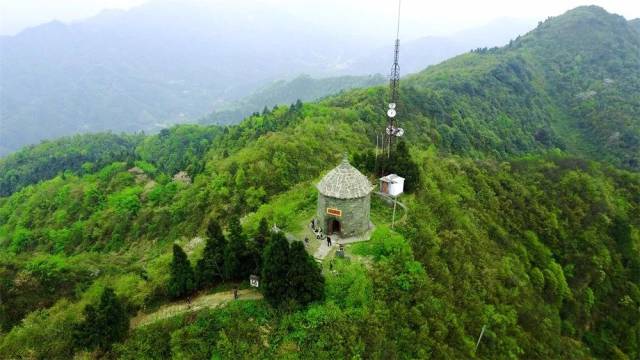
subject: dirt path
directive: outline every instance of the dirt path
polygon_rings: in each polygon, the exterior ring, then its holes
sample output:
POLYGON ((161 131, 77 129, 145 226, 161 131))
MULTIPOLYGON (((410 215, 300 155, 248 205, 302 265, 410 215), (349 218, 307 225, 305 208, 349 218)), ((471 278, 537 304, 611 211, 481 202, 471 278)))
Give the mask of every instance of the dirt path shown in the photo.
POLYGON ((328 255, 332 248, 332 247, 328 246, 326 240, 318 240, 320 241, 320 245, 314 253, 313 256, 316 259, 321 261, 328 255))
MULTIPOLYGON (((205 294, 192 299, 190 305, 185 301, 175 302, 170 304, 164 305, 154 312, 149 314, 140 313, 130 321, 130 327, 133 328, 144 326, 157 321, 175 316, 183 313, 196 311, 205 308, 215 308, 220 306, 224 306, 227 302, 233 301, 233 295, 231 290, 210 294, 205 294)), ((262 294, 253 289, 238 290, 238 300, 253 300, 262 299, 262 294)))
POLYGON ((375 227, 371 222, 369 230, 368 229, 365 233, 358 236, 343 238, 337 235, 331 235, 332 239, 332 246, 328 246, 326 240, 320 240, 320 245, 313 254, 314 258, 321 261, 330 254, 333 248, 338 248, 340 244, 345 245, 369 240, 375 228, 375 227))

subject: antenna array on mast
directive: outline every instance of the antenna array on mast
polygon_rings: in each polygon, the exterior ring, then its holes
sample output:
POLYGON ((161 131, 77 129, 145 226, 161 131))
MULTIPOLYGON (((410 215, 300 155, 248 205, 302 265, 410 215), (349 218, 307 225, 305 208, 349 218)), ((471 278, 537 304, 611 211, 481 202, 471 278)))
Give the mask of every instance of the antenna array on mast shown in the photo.
POLYGON ((399 137, 403 136, 404 132, 403 128, 398 127, 396 119, 398 108, 399 87, 400 79, 399 54, 400 41, 399 39, 401 4, 401 0, 398 0, 398 7, 397 30, 396 36, 394 55, 394 62, 391 69, 390 78, 390 98, 387 111, 388 123, 385 131, 387 136, 387 155, 390 156, 391 146, 394 137, 399 137))

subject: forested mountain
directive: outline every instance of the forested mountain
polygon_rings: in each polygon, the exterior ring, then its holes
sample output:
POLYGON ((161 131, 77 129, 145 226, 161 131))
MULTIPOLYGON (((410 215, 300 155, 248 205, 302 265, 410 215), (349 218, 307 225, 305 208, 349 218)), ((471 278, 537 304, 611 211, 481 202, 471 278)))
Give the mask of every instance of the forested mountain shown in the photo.
POLYGON ((143 136, 104 134, 90 134, 58 139, 53 141, 45 141, 36 146, 30 146, 0 159, 0 196, 6 196, 28 185, 34 184, 44 179, 50 179, 62 172, 68 171, 73 172, 91 172, 117 161, 132 161, 136 158, 135 149, 138 143, 142 140, 143 136))
POLYGON ((386 81, 385 77, 380 75, 346 76, 323 78, 313 78, 307 75, 302 75, 288 81, 282 80, 270 84, 258 90, 246 98, 229 104, 224 109, 211 113, 199 121, 203 124, 234 124, 252 114, 274 106, 291 104, 297 101, 312 101, 350 89, 378 85, 386 81))
MULTIPOLYGON (((406 95, 404 99, 409 119, 407 126, 417 126, 408 133, 424 142, 434 143, 448 151, 502 156, 545 148, 554 147, 637 170, 640 165, 640 36, 624 18, 606 13, 603 9, 595 7, 582 7, 540 24, 535 30, 513 41, 503 48, 479 49, 428 69, 403 82, 406 95)), ((365 102, 374 106, 373 102, 365 98, 365 102)))
MULTIPOLYGON (((300 255, 301 244, 289 247, 281 235, 267 235, 272 225, 291 233, 299 232, 315 213, 316 181, 348 152, 354 165, 373 180, 383 159, 374 157, 375 135, 384 129, 387 86, 353 90, 313 103, 280 106, 249 117, 236 126, 180 125, 127 143, 136 147, 134 154, 99 166, 76 166, 79 158, 73 156, 68 171, 57 161, 59 176, 37 170, 47 146, 62 151, 68 142, 80 155, 104 141, 104 147, 123 148, 121 140, 81 137, 29 148, 13 161, 28 176, 0 200, 0 358, 59 358, 112 356, 120 358, 280 358, 589 359, 636 359, 640 354, 640 186, 638 139, 640 35, 627 20, 596 7, 581 7, 539 24, 536 29, 501 48, 475 50, 402 80, 398 119, 408 135, 394 150, 390 169, 401 169, 411 187, 401 199, 408 208, 407 218, 389 230, 386 205, 374 201, 372 213, 377 226, 371 241, 347 247, 349 259, 335 258, 322 268, 323 281, 306 258, 291 268, 299 275, 307 268, 315 301, 301 301, 285 291, 289 305, 278 307, 271 299, 238 301, 217 309, 204 309, 122 331, 123 316, 147 314, 176 297, 176 292, 197 288, 199 273, 216 262, 277 268, 273 253, 300 255), (111 334, 99 326, 107 311, 117 312, 111 334), (191 178, 172 178, 183 169, 191 178)), ((234 277, 224 273, 200 292, 233 287, 234 277)), ((110 152, 87 151, 87 162, 98 163, 94 155, 110 152)), ((301 275, 287 281, 305 286, 301 275)))

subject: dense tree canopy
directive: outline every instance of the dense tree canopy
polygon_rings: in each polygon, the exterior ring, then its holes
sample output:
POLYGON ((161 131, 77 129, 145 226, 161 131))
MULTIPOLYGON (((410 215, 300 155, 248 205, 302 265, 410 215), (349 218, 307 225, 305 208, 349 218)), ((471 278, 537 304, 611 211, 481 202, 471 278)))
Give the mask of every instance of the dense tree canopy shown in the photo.
POLYGON ((34 184, 40 181, 49 179, 63 172, 73 172, 84 173, 91 172, 117 161, 133 161, 135 157, 135 147, 142 138, 141 136, 116 135, 108 134, 82 135, 60 139, 53 141, 47 141, 35 146, 29 146, 15 153, 0 159, 0 196, 6 196, 28 185, 34 184))

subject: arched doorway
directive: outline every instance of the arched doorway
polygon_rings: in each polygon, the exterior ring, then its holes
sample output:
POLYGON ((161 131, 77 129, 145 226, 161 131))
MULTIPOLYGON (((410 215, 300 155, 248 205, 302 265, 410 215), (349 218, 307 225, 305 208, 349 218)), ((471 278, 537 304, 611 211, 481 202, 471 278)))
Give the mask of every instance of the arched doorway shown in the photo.
POLYGON ((334 219, 330 219, 332 220, 329 220, 328 233, 330 235, 332 235, 336 233, 340 233, 341 231, 341 224, 338 220, 334 219))

